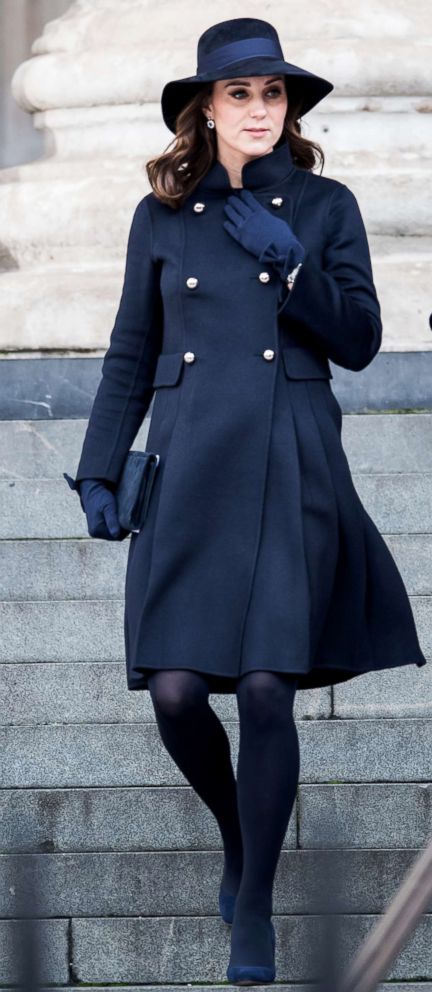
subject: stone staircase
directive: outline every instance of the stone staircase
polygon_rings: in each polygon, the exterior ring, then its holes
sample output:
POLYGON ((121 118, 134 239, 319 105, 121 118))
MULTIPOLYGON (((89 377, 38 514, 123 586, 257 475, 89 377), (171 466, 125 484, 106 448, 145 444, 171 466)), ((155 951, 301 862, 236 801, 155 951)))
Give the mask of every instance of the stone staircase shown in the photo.
MULTIPOLYGON (((160 741, 148 692, 127 692, 123 653, 123 586, 127 546, 90 539, 77 497, 69 491, 61 474, 76 467, 86 424, 85 419, 0 421, 1 658, 0 701, 2 750, 0 804, 0 987, 10 988, 16 981, 11 947, 21 886, 31 873, 43 906, 43 984, 55 989, 82 985, 107 989, 120 982, 131 992, 144 986, 149 992, 228 987, 225 975, 229 952, 229 929, 218 915, 217 895, 222 869, 222 849, 215 820, 182 776, 160 741)), ((432 665, 366 675, 339 686, 297 694, 296 709, 301 750, 300 785, 277 871, 274 901, 278 988, 300 992, 313 980, 311 952, 319 919, 316 886, 322 822, 333 823, 342 862, 341 940, 347 959, 376 920, 432 831, 432 665)), ((432 413, 412 414, 344 414, 343 439, 359 495, 384 536, 407 585, 424 653, 432 659, 432 413)), ((396 992, 432 992, 432 904, 382 986, 396 992)), ((210 701, 226 725, 236 764, 239 732, 235 697, 213 696, 210 701)), ((148 417, 135 440, 135 447, 145 447, 148 417)))

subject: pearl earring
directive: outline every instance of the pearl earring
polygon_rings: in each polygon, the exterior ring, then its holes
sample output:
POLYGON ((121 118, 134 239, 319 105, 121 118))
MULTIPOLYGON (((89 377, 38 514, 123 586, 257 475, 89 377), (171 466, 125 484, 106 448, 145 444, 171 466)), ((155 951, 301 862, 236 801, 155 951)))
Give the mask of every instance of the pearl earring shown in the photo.
POLYGON ((207 118, 207 127, 211 129, 212 129, 215 127, 215 123, 213 119, 211 118, 207 118))

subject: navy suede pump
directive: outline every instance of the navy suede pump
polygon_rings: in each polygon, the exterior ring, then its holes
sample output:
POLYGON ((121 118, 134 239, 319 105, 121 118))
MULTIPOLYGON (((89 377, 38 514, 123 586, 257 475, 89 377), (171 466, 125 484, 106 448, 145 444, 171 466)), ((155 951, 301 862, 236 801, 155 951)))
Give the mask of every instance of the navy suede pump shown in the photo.
POLYGON ((236 895, 233 895, 226 893, 221 884, 219 892, 219 907, 220 913, 224 921, 232 925, 236 899, 236 895))
MULTIPOLYGON (((274 981, 276 976, 276 971, 275 966, 264 966, 263 965, 229 965, 226 972, 228 980, 232 983, 240 985, 261 984, 269 983, 274 981)), ((270 920, 273 954, 275 954, 275 930, 272 922, 270 920)))

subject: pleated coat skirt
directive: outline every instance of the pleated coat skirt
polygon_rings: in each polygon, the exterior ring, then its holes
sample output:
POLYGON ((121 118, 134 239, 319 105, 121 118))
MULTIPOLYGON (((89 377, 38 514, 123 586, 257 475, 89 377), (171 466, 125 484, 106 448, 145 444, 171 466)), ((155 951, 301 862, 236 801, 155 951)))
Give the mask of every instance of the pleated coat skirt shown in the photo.
POLYGON ((335 684, 370 671, 427 663, 419 642, 409 598, 395 560, 356 492, 341 438, 342 412, 332 391, 330 361, 356 372, 368 366, 380 348, 382 328, 365 230, 356 199, 346 185, 295 167, 288 144, 280 140, 271 153, 249 161, 243 168, 242 181, 260 203, 288 222, 307 252, 291 292, 274 269, 243 249, 223 227, 227 197, 236 193, 222 164, 216 160, 180 209, 174 210, 150 193, 136 207, 129 234, 123 292, 89 420, 76 478, 98 478, 114 489, 132 442, 153 399, 146 449, 161 455, 143 528, 130 536, 126 577, 124 623, 127 688, 145 690, 151 669, 183 668, 206 674, 212 692, 231 693, 240 675, 256 669, 297 674, 299 689, 335 684))

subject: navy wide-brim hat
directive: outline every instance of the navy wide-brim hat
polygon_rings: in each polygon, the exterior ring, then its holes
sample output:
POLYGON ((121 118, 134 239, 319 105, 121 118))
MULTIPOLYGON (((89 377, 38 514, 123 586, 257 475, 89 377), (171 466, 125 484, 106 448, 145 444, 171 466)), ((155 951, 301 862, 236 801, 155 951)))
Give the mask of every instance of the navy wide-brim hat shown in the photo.
POLYGON ((333 90, 334 86, 327 80, 298 66, 285 61, 277 31, 270 23, 260 19, 244 17, 225 20, 210 27, 199 37, 197 52, 197 70, 195 75, 170 81, 163 88, 161 99, 162 116, 167 126, 175 135, 177 117, 180 112, 206 82, 249 75, 272 75, 281 74, 289 77, 287 81, 288 98, 298 105, 298 117, 302 116, 333 90))

